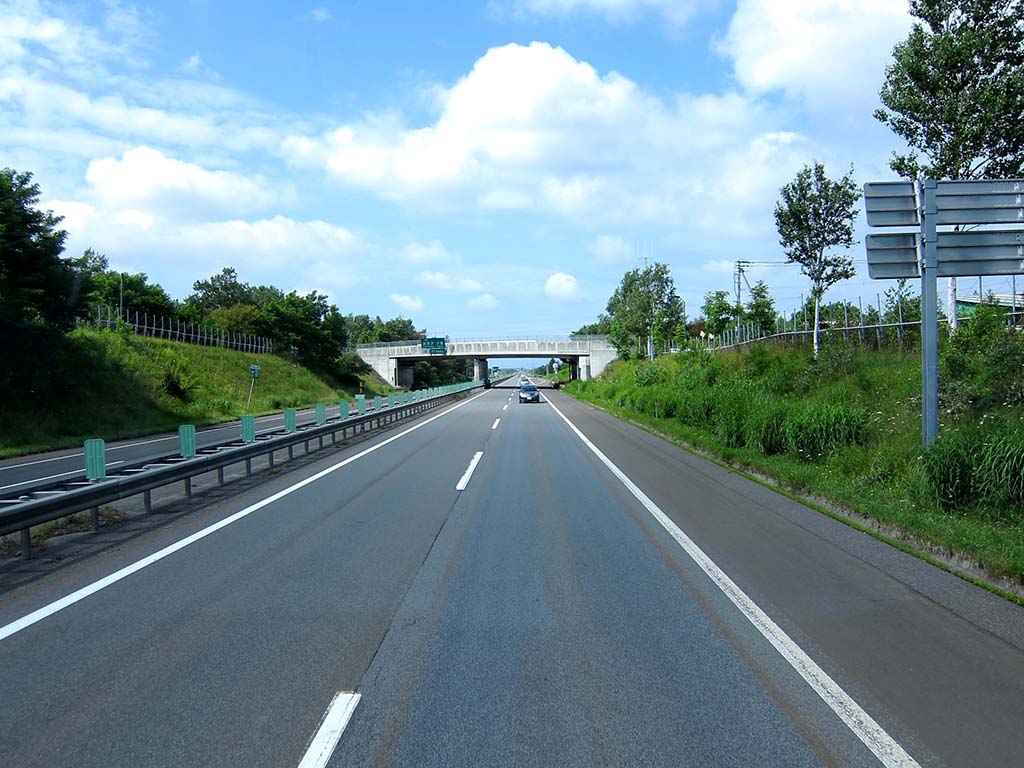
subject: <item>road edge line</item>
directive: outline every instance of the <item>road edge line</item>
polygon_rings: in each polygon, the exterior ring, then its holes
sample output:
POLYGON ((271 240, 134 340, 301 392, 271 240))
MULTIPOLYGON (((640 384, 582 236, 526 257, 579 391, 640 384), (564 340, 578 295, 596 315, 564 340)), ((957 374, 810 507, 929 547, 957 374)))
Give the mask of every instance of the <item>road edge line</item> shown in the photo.
POLYGON ((756 629, 765 637, 787 662, 879 760, 887 768, 920 768, 919 764, 851 697, 820 667, 684 532, 556 406, 548 399, 551 408, 595 455, 647 510, 756 629))
POLYGON ((336 693, 323 716, 297 768, 324 768, 328 763, 361 698, 361 694, 351 691, 341 691, 336 693))

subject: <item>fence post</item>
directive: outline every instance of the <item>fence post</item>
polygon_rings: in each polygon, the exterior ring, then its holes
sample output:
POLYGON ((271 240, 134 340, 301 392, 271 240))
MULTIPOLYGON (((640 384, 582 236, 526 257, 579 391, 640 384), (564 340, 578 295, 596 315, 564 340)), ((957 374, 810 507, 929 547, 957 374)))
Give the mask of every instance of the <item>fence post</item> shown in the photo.
POLYGON ((882 316, 880 300, 880 294, 876 293, 876 303, 878 314, 878 324, 876 328, 878 340, 878 348, 880 352, 882 348, 883 338, 881 325, 882 323, 882 316))
POLYGON ((862 297, 858 297, 859 315, 859 334, 860 342, 863 346, 865 342, 865 337, 864 318, 862 297))
POLYGON ((901 355, 904 350, 904 337, 903 324, 902 301, 902 297, 898 293, 897 298, 898 320, 899 323, 898 328, 898 335, 899 351, 901 355))
POLYGON ((844 323, 843 334, 844 344, 848 342, 848 328, 849 324, 848 315, 848 302, 844 300, 844 323))

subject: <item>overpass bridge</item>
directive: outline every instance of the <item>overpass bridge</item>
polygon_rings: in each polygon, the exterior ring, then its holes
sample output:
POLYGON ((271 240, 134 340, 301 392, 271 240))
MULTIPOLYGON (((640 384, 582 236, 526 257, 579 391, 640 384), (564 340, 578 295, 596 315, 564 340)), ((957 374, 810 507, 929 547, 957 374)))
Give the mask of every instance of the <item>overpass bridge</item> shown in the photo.
POLYGON ((413 367, 418 361, 444 359, 472 359, 474 363, 474 378, 479 381, 487 381, 490 359, 535 357, 560 359, 570 365, 572 379, 587 380, 601 373, 609 362, 617 358, 617 352, 606 336, 588 335, 571 335, 567 336, 544 336, 445 340, 442 355, 437 349, 432 355, 422 339, 374 344, 358 344, 355 352, 381 376, 393 385, 411 387, 413 382, 413 367))

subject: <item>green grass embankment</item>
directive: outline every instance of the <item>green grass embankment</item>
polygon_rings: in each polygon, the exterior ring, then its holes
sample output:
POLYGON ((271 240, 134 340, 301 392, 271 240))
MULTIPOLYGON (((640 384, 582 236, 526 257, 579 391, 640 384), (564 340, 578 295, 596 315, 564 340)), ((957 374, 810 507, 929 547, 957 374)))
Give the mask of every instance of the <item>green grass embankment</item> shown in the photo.
MULTIPOLYGON (((1020 381, 1009 381, 995 394, 969 375, 956 379, 956 350, 945 358, 949 397, 944 399, 940 439, 932 452, 922 453, 920 417, 920 363, 915 353, 871 352, 838 345, 826 347, 816 362, 806 350, 757 347, 740 354, 683 353, 653 361, 615 362, 600 379, 569 384, 567 392, 727 462, 776 481, 781 487, 876 521, 880 530, 906 540, 913 548, 946 558, 964 556, 991 576, 1024 585, 1024 408, 1019 404, 1020 381)), ((992 366, 982 359, 975 361, 986 378, 992 366)), ((1011 369, 1009 376, 1022 377, 1024 371, 1011 369)))
MULTIPOLYGON (((19 392, 19 402, 9 404, 0 413, 0 456, 11 456, 43 450, 80 445, 85 437, 101 437, 109 440, 175 430, 182 423, 201 425, 236 419, 244 413, 262 414, 321 403, 334 403, 359 391, 359 386, 342 387, 280 356, 253 354, 110 332, 79 330, 66 336, 61 349, 39 350, 49 358, 45 373, 47 396, 38 399, 33 392, 19 392), (248 412, 249 368, 254 362, 261 367, 248 412)), ((362 375, 363 391, 369 396, 389 389, 372 374, 362 375)))

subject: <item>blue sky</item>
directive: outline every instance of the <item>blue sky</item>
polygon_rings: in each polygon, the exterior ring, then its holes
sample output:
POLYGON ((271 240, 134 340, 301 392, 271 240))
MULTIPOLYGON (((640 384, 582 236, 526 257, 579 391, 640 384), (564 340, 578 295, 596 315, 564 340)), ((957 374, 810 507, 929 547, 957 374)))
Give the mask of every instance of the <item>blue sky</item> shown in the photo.
MULTIPOLYGON (((624 273, 646 254, 669 264, 691 317, 706 291, 731 288, 734 260, 782 261, 772 214, 779 188, 804 164, 819 159, 834 176, 854 165, 857 182, 892 178, 886 162, 901 143, 871 116, 891 48, 911 26, 904 0, 506 0, 430 3, 216 1, 50 3, 39 0, 0 0, 0 164, 34 172, 47 206, 64 215, 71 254, 90 246, 106 254, 115 268, 144 272, 183 299, 194 281, 230 265, 248 282, 325 292, 344 312, 411 317, 418 327, 454 337, 566 333, 597 316, 624 273)), ((766 280, 781 309, 796 307, 807 283, 794 267, 766 266, 749 274, 766 280)), ((834 289, 836 297, 872 297, 887 286, 869 281, 864 274, 834 289)))

